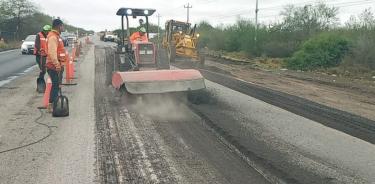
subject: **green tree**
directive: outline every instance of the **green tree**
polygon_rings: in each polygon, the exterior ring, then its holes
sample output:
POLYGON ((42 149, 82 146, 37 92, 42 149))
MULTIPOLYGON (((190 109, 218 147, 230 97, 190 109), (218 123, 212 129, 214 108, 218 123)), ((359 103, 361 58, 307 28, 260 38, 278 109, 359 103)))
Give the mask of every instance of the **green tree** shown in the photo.
POLYGON ((357 16, 353 15, 351 15, 349 19, 345 24, 348 29, 353 29, 357 30, 362 28, 363 29, 371 29, 375 28, 375 18, 371 8, 367 8, 357 16))
POLYGON ((36 8, 32 2, 28 0, 0 0, 0 5, 1 9, 0 16, 8 22, 12 22, 13 29, 16 33, 18 39, 20 36, 20 32, 25 22, 26 21, 24 21, 26 17, 32 15, 36 10, 36 8))
POLYGON ((314 37, 313 37, 304 43, 301 49, 292 55, 294 56, 287 60, 287 66, 292 69, 309 70, 313 70, 319 68, 323 68, 332 67, 336 66, 340 64, 343 58, 349 49, 349 41, 343 37, 339 35, 332 33, 323 33, 314 37))
POLYGON ((323 30, 327 30, 333 26, 337 25, 338 21, 337 14, 338 16, 338 8, 334 7, 330 7, 323 3, 316 5, 306 5, 303 7, 298 7, 291 5, 286 6, 284 10, 281 12, 281 16, 283 16, 283 21, 281 25, 280 25, 283 30, 291 31, 296 32, 302 32, 304 36, 309 36, 315 33, 323 30))

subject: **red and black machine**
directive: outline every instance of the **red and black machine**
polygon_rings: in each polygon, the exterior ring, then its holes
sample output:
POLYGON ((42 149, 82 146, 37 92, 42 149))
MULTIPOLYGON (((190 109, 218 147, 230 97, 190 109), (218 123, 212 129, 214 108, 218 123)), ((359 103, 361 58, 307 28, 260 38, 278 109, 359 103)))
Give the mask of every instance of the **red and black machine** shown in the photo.
POLYGON ((206 88, 203 76, 201 74, 198 70, 190 69, 186 70, 174 69, 170 69, 170 63, 166 60, 157 59, 157 50, 155 44, 151 42, 142 42, 130 43, 130 39, 129 18, 133 18, 144 17, 146 21, 145 25, 147 37, 149 38, 149 16, 153 15, 156 10, 152 9, 121 8, 117 11, 117 15, 121 17, 122 30, 117 50, 118 59, 117 59, 115 64, 116 66, 112 76, 112 85, 117 89, 123 88, 128 92, 132 94, 147 94, 164 93, 201 90, 206 88))

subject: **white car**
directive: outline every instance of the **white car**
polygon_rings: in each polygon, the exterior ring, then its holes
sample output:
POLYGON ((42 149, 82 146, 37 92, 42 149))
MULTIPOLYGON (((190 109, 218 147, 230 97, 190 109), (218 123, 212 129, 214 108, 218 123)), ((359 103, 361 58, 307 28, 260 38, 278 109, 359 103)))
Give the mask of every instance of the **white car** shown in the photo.
POLYGON ((104 42, 115 42, 117 38, 117 36, 108 34, 109 35, 105 35, 104 40, 104 42))
POLYGON ((35 41, 36 35, 29 35, 29 37, 28 35, 24 41, 23 39, 23 42, 21 46, 21 53, 24 54, 33 54, 34 50, 35 41))

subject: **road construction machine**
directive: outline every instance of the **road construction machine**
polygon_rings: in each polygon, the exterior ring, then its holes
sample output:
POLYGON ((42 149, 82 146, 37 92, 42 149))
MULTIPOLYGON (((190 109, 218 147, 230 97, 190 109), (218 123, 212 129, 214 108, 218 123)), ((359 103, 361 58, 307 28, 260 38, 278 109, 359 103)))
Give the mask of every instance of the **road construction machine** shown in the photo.
POLYGON ((201 74, 198 70, 190 69, 185 70, 177 69, 170 69, 170 63, 167 61, 159 59, 156 47, 154 43, 147 41, 140 41, 131 43, 130 38, 129 19, 131 18, 135 19, 140 17, 145 18, 146 23, 140 26, 145 26, 147 37, 149 36, 149 16, 153 15, 156 10, 152 9, 121 8, 117 11, 117 15, 121 17, 121 31, 120 40, 118 44, 116 54, 119 59, 115 59, 112 73, 112 84, 115 89, 124 89, 131 94, 155 94, 175 92, 192 91, 202 90, 206 88, 203 76, 201 74))
POLYGON ((196 33, 196 24, 192 29, 190 23, 183 22, 174 20, 168 20, 165 25, 165 32, 162 43, 163 48, 165 48, 169 62, 175 62, 176 57, 189 58, 195 63, 200 65, 204 65, 205 59, 205 55, 203 51, 198 48, 199 33, 196 33))

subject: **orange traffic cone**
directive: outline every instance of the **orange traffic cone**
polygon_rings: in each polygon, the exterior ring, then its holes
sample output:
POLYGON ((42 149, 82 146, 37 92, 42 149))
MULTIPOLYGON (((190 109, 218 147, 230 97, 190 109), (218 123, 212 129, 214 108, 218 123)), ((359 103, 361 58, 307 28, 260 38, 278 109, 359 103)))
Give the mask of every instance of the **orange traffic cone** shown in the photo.
POLYGON ((75 46, 72 50, 72 61, 75 62, 76 53, 76 49, 75 46))
POLYGON ((70 79, 74 79, 74 72, 75 68, 74 70, 74 64, 72 58, 69 62, 70 66, 70 79))
POLYGON ((73 73, 74 68, 72 67, 74 67, 73 62, 69 56, 69 53, 66 54, 65 63, 65 83, 61 85, 77 85, 77 83, 73 83, 73 79, 74 73, 73 73))
POLYGON ((65 75, 66 73, 65 78, 66 85, 67 83, 68 85, 71 81, 70 66, 71 66, 70 63, 69 55, 67 52, 65 62, 66 69, 65 67, 65 75))
POLYGON ((49 103, 50 94, 52 86, 52 82, 50 77, 48 77, 47 82, 46 88, 45 91, 43 98, 43 107, 47 108, 49 103))

